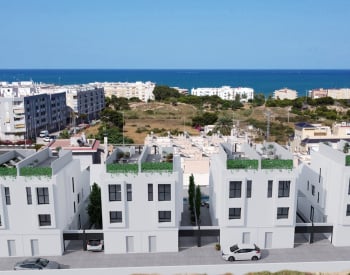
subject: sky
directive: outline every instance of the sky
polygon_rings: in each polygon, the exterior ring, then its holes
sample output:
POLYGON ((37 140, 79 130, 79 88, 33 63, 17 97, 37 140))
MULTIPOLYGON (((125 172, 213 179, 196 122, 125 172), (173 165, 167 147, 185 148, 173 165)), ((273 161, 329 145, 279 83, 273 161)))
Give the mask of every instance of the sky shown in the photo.
POLYGON ((350 0, 159 0, 0 0, 0 69, 50 68, 79 68, 152 69, 350 69, 350 0))

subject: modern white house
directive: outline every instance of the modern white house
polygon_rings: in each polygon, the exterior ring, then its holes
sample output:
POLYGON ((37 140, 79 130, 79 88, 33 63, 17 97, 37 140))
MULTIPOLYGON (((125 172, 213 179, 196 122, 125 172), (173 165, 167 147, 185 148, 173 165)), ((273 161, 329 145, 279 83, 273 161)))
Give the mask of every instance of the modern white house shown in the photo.
POLYGON ((296 202, 297 190, 292 158, 292 154, 276 143, 267 143, 258 145, 254 148, 247 144, 239 144, 223 143, 218 154, 212 156, 210 167, 209 189, 210 203, 210 212, 213 225, 220 227, 220 245, 224 249, 235 243, 254 243, 263 248, 294 248, 294 230, 296 219, 296 202))
POLYGON ((118 146, 103 163, 90 166, 91 178, 91 185, 95 182, 101 187, 102 213, 105 253, 127 253, 136 252, 140 253, 151 252, 173 252, 178 251, 178 231, 183 208, 182 189, 182 172, 179 156, 173 155, 173 147, 149 146, 138 145, 138 146, 118 146))
POLYGON ((310 164, 302 164, 298 169, 297 183, 299 192, 298 199, 298 210, 308 222, 327 224, 333 226, 333 234, 328 236, 334 246, 350 246, 350 241, 349 237, 350 231, 350 164, 349 143, 340 140, 336 149, 320 142, 318 151, 311 150, 310 155, 310 164))
POLYGON ((1 151, 0 157, 0 257, 17 256, 29 256, 44 255, 48 256, 61 255, 64 250, 62 234, 64 230, 81 228, 87 221, 86 204, 90 191, 88 170, 81 171, 79 160, 73 160, 71 152, 62 150, 55 156, 50 149, 46 148, 38 152, 26 150, 1 151))
POLYGON ((237 95, 238 97, 239 95, 241 103, 242 102, 248 102, 248 100, 250 100, 254 99, 254 91, 252 88, 242 87, 233 88, 229 86, 221 86, 223 87, 213 88, 195 88, 191 89, 191 95, 200 96, 212 96, 216 95, 225 100, 235 100, 237 95))

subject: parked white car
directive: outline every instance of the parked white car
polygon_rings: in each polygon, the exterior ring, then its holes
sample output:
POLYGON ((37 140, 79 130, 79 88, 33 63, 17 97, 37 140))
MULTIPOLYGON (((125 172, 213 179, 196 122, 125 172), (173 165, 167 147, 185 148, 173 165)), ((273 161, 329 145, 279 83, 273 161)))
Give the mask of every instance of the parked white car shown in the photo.
POLYGON ((225 260, 229 261, 242 260, 259 260, 261 257, 261 251, 259 247, 254 244, 236 244, 232 246, 231 246, 227 252, 222 251, 222 256, 225 260))
POLYGON ((103 240, 95 239, 90 239, 92 240, 88 240, 87 245, 87 251, 103 251, 104 249, 104 244, 103 240))
POLYGON ((41 138, 48 136, 49 134, 48 130, 44 130, 40 131, 39 137, 43 137, 41 138))

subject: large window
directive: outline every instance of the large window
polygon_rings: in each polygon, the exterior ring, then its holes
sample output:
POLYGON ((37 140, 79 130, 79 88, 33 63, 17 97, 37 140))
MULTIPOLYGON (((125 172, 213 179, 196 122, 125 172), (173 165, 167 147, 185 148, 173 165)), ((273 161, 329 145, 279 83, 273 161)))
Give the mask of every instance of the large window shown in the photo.
POLYGON ((171 211, 158 211, 158 218, 159 222, 171 222, 171 211))
POLYGON ((32 204, 32 200, 31 187, 26 187, 27 204, 30 205, 32 204))
POLYGON ((10 192, 9 187, 5 187, 4 189, 5 193, 5 197, 6 205, 10 205, 11 203, 10 192))
POLYGON ((278 197, 289 197, 290 193, 290 181, 279 181, 278 197))
POLYGON ((122 211, 110 211, 110 223, 122 223, 122 211))
POLYGON ((50 226, 51 224, 51 216, 48 214, 39 214, 39 225, 42 226, 50 226))
POLYGON ((288 219, 289 208, 287 207, 281 207, 277 208, 277 219, 288 219))
POLYGON ((42 187, 44 188, 37 188, 37 198, 38 204, 49 204, 49 192, 47 187, 42 187))
POLYGON ((148 201, 153 201, 153 184, 149 183, 151 184, 148 184, 148 201))
POLYGON ((241 219, 241 208, 229 208, 229 219, 241 219))
POLYGON ((169 184, 159 184, 158 187, 158 200, 161 201, 170 201, 171 199, 171 185, 169 184))
POLYGON ((230 181, 230 187, 229 194, 229 198, 240 198, 241 196, 241 190, 242 182, 240 181, 230 181))
POLYGON ((121 185, 119 184, 112 184, 114 185, 109 185, 109 201, 121 201, 121 185))
POLYGON ((273 182, 272 180, 268 180, 267 196, 269 198, 273 197, 272 196, 273 188, 273 182))
POLYGON ((132 201, 132 184, 128 184, 126 185, 127 187, 127 201, 132 201))
POLYGON ((247 198, 251 198, 252 188, 252 182, 251 180, 247 180, 246 192, 246 196, 247 198))

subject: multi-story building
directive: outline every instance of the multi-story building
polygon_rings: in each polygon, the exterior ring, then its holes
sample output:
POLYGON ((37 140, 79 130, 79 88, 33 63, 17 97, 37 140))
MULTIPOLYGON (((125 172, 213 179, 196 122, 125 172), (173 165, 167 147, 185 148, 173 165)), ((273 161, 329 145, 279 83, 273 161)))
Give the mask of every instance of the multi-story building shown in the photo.
POLYGON ((331 97, 335 99, 350 99, 350 88, 331 89, 326 89, 320 88, 322 89, 314 89, 309 91, 309 93, 310 97, 314 99, 318 98, 327 97, 331 97))
POLYGON ((195 88, 191 89, 191 95, 200 96, 211 96, 215 95, 225 100, 235 100, 237 95, 238 97, 239 95, 241 103, 242 102, 248 102, 248 100, 250 100, 254 99, 254 90, 251 88, 247 88, 243 87, 233 88, 229 86, 221 86, 223 87, 215 88, 195 88))
POLYGON ((297 191, 292 156, 287 150, 275 143, 268 143, 252 148, 247 144, 239 145, 226 143, 222 145, 218 154, 212 156, 210 168, 210 212, 213 224, 220 227, 220 241, 221 247, 226 248, 235 243, 255 243, 262 248, 294 248, 294 230, 296 218, 296 201, 297 191))
POLYGON ((275 90, 274 93, 273 98, 275 99, 279 99, 281 100, 286 99, 293 100, 297 98, 297 91, 295 90, 290 89, 286 88, 282 88, 284 89, 275 90))
POLYGON ((183 208, 182 191, 182 173, 179 156, 173 155, 172 148, 160 147, 141 146, 118 147, 113 151, 103 164, 90 166, 91 182, 96 182, 101 188, 102 213, 105 253, 150 252, 170 252, 178 251, 178 231, 183 208))
POLYGON ((62 150, 56 156, 47 148, 38 152, 26 150, 1 151, 0 157, 0 257, 15 256, 54 255, 62 255, 64 248, 62 235, 63 230, 78 229, 84 226, 87 221, 86 208, 87 199, 90 192, 89 179, 89 174, 87 170, 81 172, 79 160, 73 160, 71 152, 62 150))
POLYGON ((113 95, 117 97, 122 97, 130 99, 131 98, 137 98, 142 101, 147 102, 150 100, 154 100, 154 96, 153 91, 155 87, 155 83, 151 82, 142 82, 138 81, 133 83, 125 82, 113 82, 97 83, 104 88, 105 94, 107 97, 111 97, 113 95))
POLYGON ((302 164, 298 169, 297 184, 300 195, 298 195, 298 210, 308 222, 319 223, 325 223, 333 226, 333 234, 328 236, 334 246, 350 246, 350 240, 348 237, 350 233, 350 156, 348 150, 348 146, 345 141, 339 141, 337 148, 333 148, 323 143, 320 144, 318 151, 311 150, 310 155, 310 164, 302 164))
MULTIPOLYGON (((96 85, 72 85, 70 86, 63 86, 66 90, 67 104, 71 109, 71 111, 78 115, 78 118, 84 116, 84 120, 90 121, 99 117, 99 113, 104 109, 105 105, 105 99, 104 90, 102 86, 96 85)), ((73 114, 69 114, 72 116, 73 114)))

